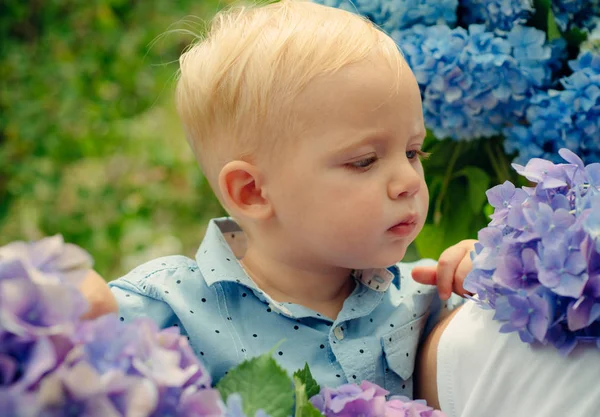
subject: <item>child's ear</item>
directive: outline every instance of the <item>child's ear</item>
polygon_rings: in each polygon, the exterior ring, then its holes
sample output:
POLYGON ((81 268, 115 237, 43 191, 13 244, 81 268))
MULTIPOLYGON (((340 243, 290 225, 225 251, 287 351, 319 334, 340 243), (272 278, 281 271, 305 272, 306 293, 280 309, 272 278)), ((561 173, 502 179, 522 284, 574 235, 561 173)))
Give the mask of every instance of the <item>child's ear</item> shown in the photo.
POLYGON ((221 169, 218 180, 220 192, 226 207, 233 217, 254 219, 255 220, 266 219, 272 216, 273 212, 271 202, 266 198, 262 182, 262 176, 259 168, 252 164, 244 161, 236 160, 228 163, 221 169))

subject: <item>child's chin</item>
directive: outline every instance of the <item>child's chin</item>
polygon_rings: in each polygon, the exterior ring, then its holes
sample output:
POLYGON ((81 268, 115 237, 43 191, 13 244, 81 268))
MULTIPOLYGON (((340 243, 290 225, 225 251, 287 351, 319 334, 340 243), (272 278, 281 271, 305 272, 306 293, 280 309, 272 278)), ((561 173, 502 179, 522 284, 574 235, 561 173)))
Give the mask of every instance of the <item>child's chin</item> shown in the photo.
POLYGON ((386 268, 396 264, 402 260, 406 254, 406 247, 401 251, 396 251, 392 252, 389 256, 386 256, 376 260, 371 268, 386 268))

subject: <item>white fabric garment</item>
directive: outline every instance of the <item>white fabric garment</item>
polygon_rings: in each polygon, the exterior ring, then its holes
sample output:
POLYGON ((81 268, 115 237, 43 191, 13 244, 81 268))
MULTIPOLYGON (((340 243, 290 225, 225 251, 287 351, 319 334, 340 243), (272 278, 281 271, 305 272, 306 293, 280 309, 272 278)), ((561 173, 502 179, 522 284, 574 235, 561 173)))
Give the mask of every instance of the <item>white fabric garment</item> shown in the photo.
POLYGON ((600 349, 593 345, 578 347, 568 356, 563 358, 553 346, 531 346, 520 341, 517 333, 499 334, 500 323, 492 320, 494 312, 481 309, 469 300, 454 317, 442 335, 437 349, 437 383, 440 406, 449 417, 600 417, 600 349))

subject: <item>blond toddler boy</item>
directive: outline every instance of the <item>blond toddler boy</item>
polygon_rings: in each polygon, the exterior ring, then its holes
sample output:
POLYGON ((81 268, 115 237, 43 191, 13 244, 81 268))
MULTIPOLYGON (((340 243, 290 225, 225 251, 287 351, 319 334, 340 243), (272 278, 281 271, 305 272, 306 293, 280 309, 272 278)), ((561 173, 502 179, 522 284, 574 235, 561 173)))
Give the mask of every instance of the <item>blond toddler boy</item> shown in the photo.
POLYGON ((194 260, 175 255, 150 261, 110 284, 123 322, 147 315, 163 326, 179 326, 216 381, 238 363, 276 347, 275 356, 290 373, 308 363, 318 383, 334 386, 347 382, 373 381, 394 393, 412 397, 412 376, 419 342, 438 319, 444 303, 453 292, 463 295, 462 282, 471 267, 469 254, 474 241, 464 241, 446 250, 437 263, 426 260, 411 264, 398 263, 425 223, 428 207, 428 193, 420 160, 425 133, 419 87, 394 41, 365 19, 345 11, 306 2, 285 1, 260 7, 238 7, 218 14, 205 38, 191 47, 180 59, 181 71, 177 87, 177 106, 188 140, 209 183, 232 218, 212 219, 194 260))

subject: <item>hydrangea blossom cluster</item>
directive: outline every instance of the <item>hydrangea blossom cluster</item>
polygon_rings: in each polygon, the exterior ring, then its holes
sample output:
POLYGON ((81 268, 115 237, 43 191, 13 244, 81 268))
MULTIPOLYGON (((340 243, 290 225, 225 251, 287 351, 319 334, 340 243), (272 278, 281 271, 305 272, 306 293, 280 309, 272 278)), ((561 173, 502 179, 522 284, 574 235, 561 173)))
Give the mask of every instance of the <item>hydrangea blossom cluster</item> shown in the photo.
POLYGON ((502 36, 490 32, 482 25, 471 25, 468 30, 461 27, 452 29, 444 25, 430 26, 415 26, 407 30, 392 32, 391 36, 401 47, 411 67, 422 90, 425 121, 427 126, 439 139, 448 137, 458 140, 467 140, 498 135, 507 124, 515 123, 523 117, 529 99, 536 89, 548 86, 551 79, 551 69, 556 56, 551 46, 545 42, 545 33, 532 27, 516 26, 502 36))
MULTIPOLYGON (((152 417, 247 417, 241 392, 229 394, 225 404, 218 389, 213 388, 210 375, 195 355, 187 341, 176 327, 160 330, 150 318, 141 318, 126 324, 113 314, 87 321, 80 319, 89 307, 78 287, 92 264, 91 256, 80 248, 65 243, 59 235, 31 243, 15 242, 0 248, 0 414, 15 417, 120 417, 129 416, 152 417)), ((422 417, 444 417, 441 412, 433 410, 422 402, 399 397, 386 400, 387 391, 374 384, 364 381, 361 386, 348 384, 336 390, 325 388, 310 400, 327 416, 422 417)), ((260 407, 252 417, 270 417, 260 407)))
POLYGON ((465 281, 465 288, 477 294, 476 300, 482 307, 495 309, 495 319, 504 323, 501 332, 517 332, 523 342, 551 343, 564 354, 568 354, 578 343, 594 343, 600 349, 600 163, 585 165, 579 157, 567 149, 561 149, 559 153, 567 163, 556 164, 545 159, 532 159, 524 166, 513 164, 518 173, 535 183, 535 187, 516 188, 510 181, 494 187, 487 192, 489 202, 495 209, 489 226, 481 230, 473 261, 473 269, 465 281))
POLYGON ((0 410, 12 416, 123 416, 128 415, 161 416, 167 415, 192 416, 225 415, 226 409, 217 391, 211 388, 211 378, 176 328, 159 331, 154 323, 145 318, 129 324, 121 323, 116 316, 110 315, 91 321, 79 321, 80 316, 87 310, 87 303, 77 287, 91 265, 91 258, 85 251, 73 245, 65 244, 59 235, 32 243, 15 242, 0 248, 0 410))
POLYGON ((487 1, 473 0, 461 0, 460 5, 463 11, 461 23, 467 25, 483 23, 489 31, 508 32, 516 25, 523 25, 530 19, 534 11, 532 0, 491 0, 487 1))
POLYGON ((578 153, 586 163, 600 161, 600 54, 591 52, 582 52, 577 60, 570 61, 569 65, 573 71, 571 75, 560 80, 563 90, 540 91, 533 96, 526 111, 526 124, 520 124, 505 129, 505 150, 509 153, 516 151, 520 152, 515 162, 522 163, 533 157, 541 156, 554 161, 558 160, 557 150, 566 147, 578 153))
POLYGON ((68 334, 74 330, 74 323, 87 309, 87 303, 76 287, 85 276, 85 270, 91 267, 92 259, 86 252, 74 245, 65 244, 61 236, 54 236, 29 244, 22 242, 14 242, 0 248, 0 341, 8 331, 24 339, 33 339, 39 336, 48 336, 58 334, 68 334))
POLYGON ((385 30, 401 29, 410 27, 417 24, 429 25, 442 24, 454 25, 456 22, 456 12, 458 0, 360 0, 353 1, 347 0, 315 0, 315 2, 329 6, 338 8, 362 15, 366 17, 385 30))
POLYGON ((580 52, 590 52, 594 54, 600 54, 600 11, 597 16, 593 20, 591 25, 593 28, 589 33, 586 40, 580 45, 580 52))
POLYGON ((593 19, 600 14, 600 0, 552 0, 552 10, 554 14, 556 22, 560 29, 564 31, 574 27, 590 29, 593 25, 593 19))
POLYGON ((320 393, 311 398, 311 403, 326 417, 362 416, 375 417, 445 417, 444 413, 428 407, 424 401, 412 401, 405 397, 395 396, 386 401, 386 396, 389 392, 376 385, 364 380, 360 386, 353 384, 345 384, 335 389, 322 388, 320 393))

